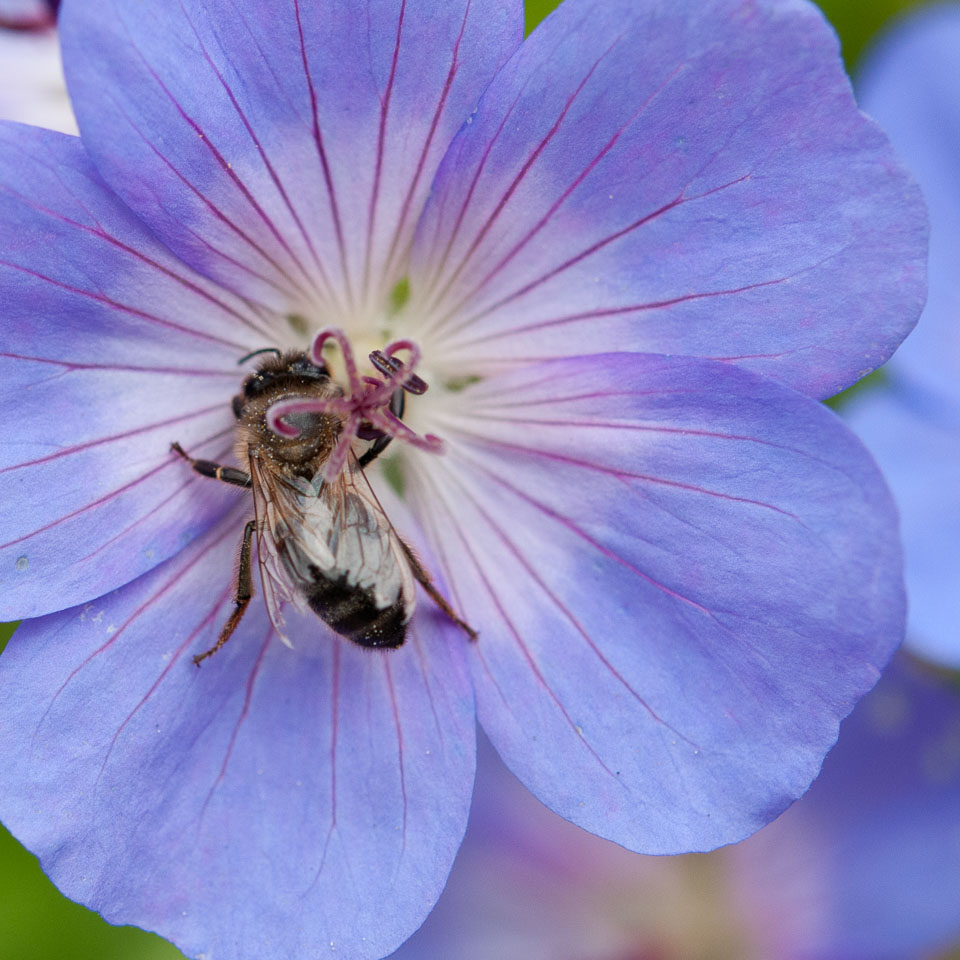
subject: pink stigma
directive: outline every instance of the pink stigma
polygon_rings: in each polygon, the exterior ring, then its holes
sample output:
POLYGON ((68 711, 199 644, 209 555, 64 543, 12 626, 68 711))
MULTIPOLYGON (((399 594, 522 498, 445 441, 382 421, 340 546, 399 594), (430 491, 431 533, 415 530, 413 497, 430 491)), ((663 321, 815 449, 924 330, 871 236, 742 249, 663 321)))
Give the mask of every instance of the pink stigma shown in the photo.
POLYGON ((442 451, 442 441, 429 433, 421 437, 404 424, 390 409, 391 399, 400 389, 415 394, 423 394, 428 386, 414 371, 421 358, 420 349, 410 340, 400 340, 370 354, 370 361, 383 377, 359 376, 350 342, 340 328, 327 328, 316 335, 310 351, 312 361, 318 366, 326 366, 321 351, 330 338, 336 341, 340 349, 349 382, 349 392, 342 397, 280 400, 269 408, 266 416, 268 427, 280 436, 291 438, 298 436, 301 431, 283 419, 289 415, 307 413, 331 414, 342 420, 340 436, 322 472, 325 482, 333 481, 343 470, 355 439, 375 439, 387 436, 405 441, 420 449, 436 453, 442 451), (396 356, 403 351, 409 355, 406 363, 396 356))

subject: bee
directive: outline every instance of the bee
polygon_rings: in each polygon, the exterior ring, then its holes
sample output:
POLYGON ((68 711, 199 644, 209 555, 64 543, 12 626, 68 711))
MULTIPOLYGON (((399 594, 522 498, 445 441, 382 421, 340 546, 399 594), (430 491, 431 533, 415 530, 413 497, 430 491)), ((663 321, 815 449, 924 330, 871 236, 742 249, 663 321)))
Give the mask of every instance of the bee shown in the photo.
MULTIPOLYGON (((285 352, 272 348, 252 354, 271 353, 243 383, 242 391, 231 400, 237 426, 236 457, 249 471, 192 457, 176 442, 170 447, 200 475, 252 490, 255 516, 245 526, 241 540, 235 607, 212 648, 192 658, 197 665, 224 647, 239 624, 254 595, 251 560, 253 535, 257 535, 257 556, 265 600, 270 619, 283 639, 283 606, 288 603, 303 612, 312 611, 336 633, 366 648, 400 648, 415 607, 417 581, 442 612, 473 639, 477 633, 453 611, 407 543, 396 533, 364 474, 364 468, 382 453, 392 438, 388 435, 373 436, 371 446, 358 457, 351 450, 344 467, 333 480, 323 480, 323 470, 339 438, 342 424, 335 414, 311 412, 288 415, 285 420, 298 431, 295 437, 282 436, 268 427, 267 412, 278 401, 343 397, 344 391, 331 376, 325 364, 318 364, 304 352, 285 352)), ((390 398, 390 411, 400 420, 404 410, 404 388, 398 388, 390 398)), ((397 363, 380 356, 380 370, 397 369, 397 363)), ((413 376, 412 382, 427 387, 413 376)))

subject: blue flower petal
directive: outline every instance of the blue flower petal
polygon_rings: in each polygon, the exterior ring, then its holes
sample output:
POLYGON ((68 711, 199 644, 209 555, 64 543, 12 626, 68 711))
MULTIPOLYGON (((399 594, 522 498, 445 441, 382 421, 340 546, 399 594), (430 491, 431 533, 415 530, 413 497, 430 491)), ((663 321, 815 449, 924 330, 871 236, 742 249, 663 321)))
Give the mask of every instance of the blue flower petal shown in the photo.
POLYGON ((0 751, 5 759, 0 818, 39 857, 46 872, 67 895, 97 910, 112 922, 135 923, 171 939, 190 957, 275 960, 335 953, 362 959, 387 955, 420 924, 441 891, 465 828, 474 775, 474 706, 461 646, 441 630, 412 626, 406 647, 386 653, 365 651, 335 637, 316 619, 297 635, 295 652, 276 641, 261 603, 254 603, 228 646, 197 671, 189 656, 210 646, 230 610, 234 559, 242 512, 233 516, 146 576, 95 603, 27 623, 13 637, 0 663, 0 751))
POLYGON ((552 809, 591 831, 643 853, 698 851, 742 838, 771 820, 807 788, 836 737, 839 721, 871 686, 903 635, 904 603, 895 510, 879 473, 859 443, 831 412, 807 397, 736 367, 699 359, 614 354, 547 362, 486 380, 462 392, 456 412, 438 413, 430 425, 443 430, 449 452, 442 458, 414 457, 413 503, 446 567, 454 601, 481 635, 471 649, 481 722, 510 768, 552 809))
POLYGON ((799 0, 663 0, 565 0, 496 77, 469 126, 457 136, 440 170, 417 235, 412 274, 414 302, 435 352, 451 365, 514 357, 543 358, 622 349, 706 356, 738 362, 812 395, 829 396, 884 362, 914 324, 923 302, 927 223, 920 194, 897 163, 884 135, 858 112, 838 55, 837 41, 814 6, 799 0))
POLYGON ((229 455, 234 441, 229 401, 239 382, 238 359, 271 332, 268 323, 245 304, 179 263, 102 184, 76 138, 15 124, 0 124, 0 296, 4 313, 0 334, 0 399, 10 419, 0 451, 0 499, 7 507, 0 544, 0 619, 8 620, 54 612, 106 593, 163 561, 220 516, 232 501, 230 493, 202 480, 170 453, 170 443, 177 440, 197 455, 218 459, 229 455))
POLYGON ((183 4, 160 0, 75 0, 65 3, 61 20, 66 75, 84 140, 106 181, 185 261, 234 290, 284 310, 361 311, 397 281, 423 201, 445 149, 497 69, 522 40, 523 12, 521 0, 184 0, 183 4))
POLYGON ((923 956, 960 934, 960 835, 956 813, 960 806, 960 694, 944 679, 903 657, 894 658, 875 689, 842 725, 840 738, 809 793, 774 824, 730 852, 742 897, 757 917, 782 918, 782 923, 763 923, 766 955, 799 960, 892 960, 923 956))
POLYGON ((960 193, 960 10, 954 5, 937 5, 903 22, 883 41, 867 65, 861 86, 864 105, 889 130, 893 143, 919 181, 930 207, 931 235, 928 301, 920 324, 885 370, 885 387, 858 396, 843 410, 882 466, 901 509, 910 604, 909 642, 923 655, 960 668, 960 398, 960 193))

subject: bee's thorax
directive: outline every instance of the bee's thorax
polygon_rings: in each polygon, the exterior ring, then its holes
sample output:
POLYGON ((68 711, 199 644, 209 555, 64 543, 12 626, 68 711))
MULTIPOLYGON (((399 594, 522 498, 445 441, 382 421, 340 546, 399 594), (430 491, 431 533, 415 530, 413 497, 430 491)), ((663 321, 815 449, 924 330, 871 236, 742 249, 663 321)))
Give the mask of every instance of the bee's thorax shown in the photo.
POLYGON ((244 463, 251 454, 267 461, 276 469, 312 478, 329 456, 341 433, 341 420, 334 415, 314 412, 290 414, 288 420, 298 431, 295 437, 285 437, 270 429, 267 423, 267 411, 278 401, 306 399, 327 399, 344 395, 343 391, 330 377, 326 370, 312 364, 304 354, 293 353, 268 360, 245 381, 243 392, 234 397, 233 410, 238 422, 238 459, 244 463))

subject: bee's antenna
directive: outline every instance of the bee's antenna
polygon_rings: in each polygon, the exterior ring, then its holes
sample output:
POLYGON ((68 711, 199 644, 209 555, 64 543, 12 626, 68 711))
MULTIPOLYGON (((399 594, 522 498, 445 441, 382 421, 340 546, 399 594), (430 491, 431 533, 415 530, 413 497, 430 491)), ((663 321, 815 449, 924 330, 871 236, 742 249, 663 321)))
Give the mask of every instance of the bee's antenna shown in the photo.
POLYGON ((262 348, 249 353, 238 361, 238 365, 242 365, 254 357, 266 353, 271 352, 275 353, 279 358, 282 354, 281 350, 275 347, 270 347, 266 348, 262 348))

